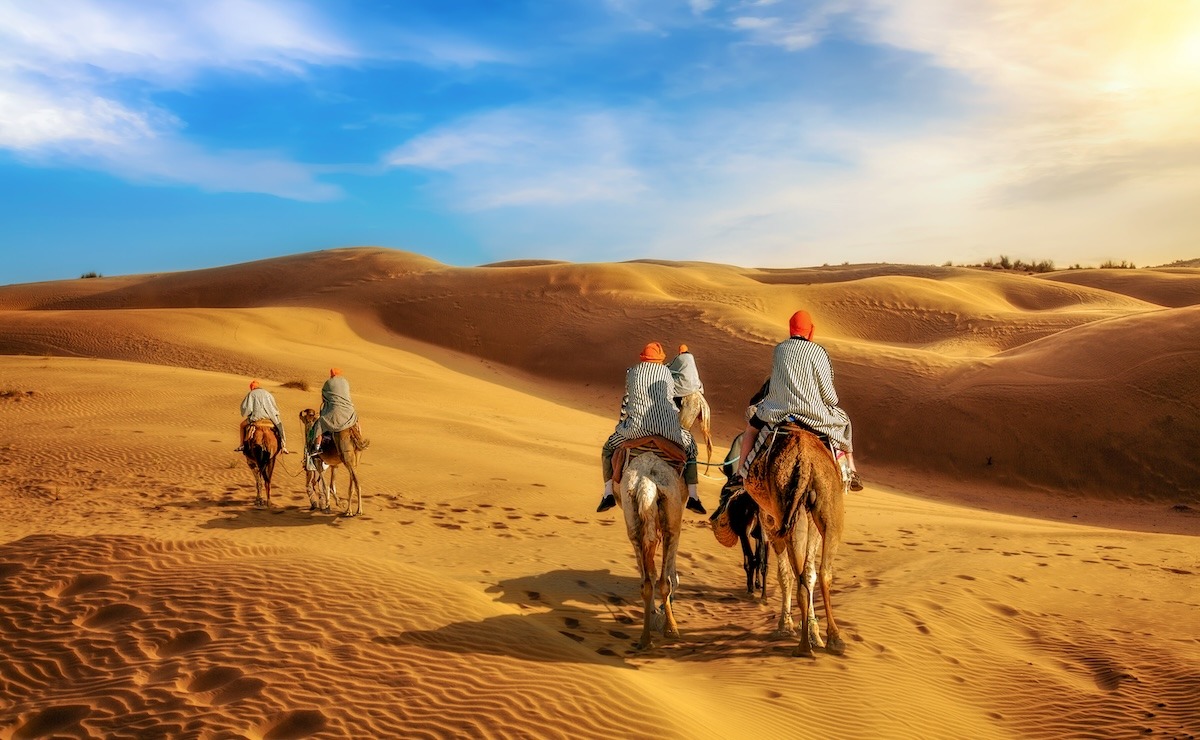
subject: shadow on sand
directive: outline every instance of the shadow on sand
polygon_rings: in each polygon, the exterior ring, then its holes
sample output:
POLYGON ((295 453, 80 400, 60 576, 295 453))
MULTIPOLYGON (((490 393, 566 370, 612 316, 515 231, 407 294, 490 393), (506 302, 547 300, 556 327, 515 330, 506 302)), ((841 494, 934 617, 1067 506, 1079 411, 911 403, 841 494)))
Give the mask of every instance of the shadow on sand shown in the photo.
POLYGON ((198 526, 203 529, 218 529, 233 530, 258 527, 299 527, 337 524, 343 517, 337 511, 328 514, 317 511, 310 511, 307 506, 273 506, 269 509, 254 508, 252 501, 248 503, 237 502, 239 508, 223 503, 217 504, 224 508, 229 515, 214 518, 198 526))
POLYGON ((656 635, 652 648, 639 651, 634 645, 642 630, 640 582, 635 576, 616 575, 607 570, 558 570, 507 580, 488 589, 500 602, 538 611, 525 614, 500 615, 477 621, 452 623, 433 630, 415 630, 372 638, 375 643, 397 646, 417 646, 450 652, 499 655, 528 661, 614 664, 636 669, 643 659, 669 659, 683 661, 716 661, 731 658, 790 656, 796 640, 775 638, 754 601, 738 588, 690 587, 682 583, 675 601, 682 637, 672 641, 656 635), (746 605, 746 621, 717 624, 712 612, 731 612, 731 605, 746 605))

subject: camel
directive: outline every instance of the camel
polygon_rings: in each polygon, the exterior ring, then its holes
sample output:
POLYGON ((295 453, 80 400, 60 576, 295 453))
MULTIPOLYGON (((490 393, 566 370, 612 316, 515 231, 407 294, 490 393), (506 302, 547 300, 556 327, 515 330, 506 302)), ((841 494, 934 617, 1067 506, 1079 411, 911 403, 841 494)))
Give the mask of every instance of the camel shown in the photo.
POLYGON ((702 392, 696 391, 681 398, 680 421, 681 428, 690 432, 693 425, 699 422, 701 426, 701 431, 705 442, 707 453, 706 462, 711 462, 712 452, 711 423, 711 410, 702 392))
POLYGON ((276 460, 281 448, 273 423, 269 420, 260 420, 246 425, 242 454, 255 477, 256 495, 255 506, 270 508, 271 482, 276 460))
POLYGON ((752 594, 759 590, 761 599, 766 599, 766 576, 769 558, 764 535, 758 519, 758 506, 743 489, 740 480, 736 479, 738 455, 742 436, 740 433, 733 441, 721 468, 727 479, 721 491, 722 511, 712 518, 711 525, 715 537, 723 546, 730 547, 740 541, 743 554, 743 567, 746 575, 747 593, 752 594))
POLYGON ((641 650, 651 646, 653 623, 661 616, 663 637, 670 639, 679 637, 679 630, 673 614, 672 601, 678 582, 676 559, 682 528, 683 510, 687 492, 680 475, 671 465, 653 452, 638 453, 635 448, 647 440, 643 439, 624 443, 628 452, 617 491, 624 514, 628 537, 633 545, 641 578, 641 591, 644 609, 643 630, 637 646, 641 650), (655 559, 660 540, 662 549, 661 571, 656 575, 655 559), (654 589, 658 590, 661 606, 656 609, 654 589))
MULTIPOLYGON (((820 565, 816 578, 821 590, 827 625, 825 650, 839 656, 846 650, 831 607, 831 591, 833 567, 844 524, 844 508, 847 480, 838 462, 817 436, 798 427, 787 425, 777 430, 778 436, 751 461, 744 483, 745 490, 759 506, 761 523, 777 555, 777 566, 783 600, 779 630, 790 628, 790 602, 795 586, 795 574, 806 572, 816 558, 818 533, 820 537, 820 565)), ((794 655, 810 658, 818 641, 812 639, 810 626, 813 616, 812 596, 813 586, 806 577, 800 583, 806 593, 800 599, 802 623, 806 625, 794 655)))
MULTIPOLYGON (((308 470, 306 465, 306 486, 310 501, 310 509, 319 509, 325 512, 330 512, 329 498, 332 497, 334 505, 342 506, 336 492, 335 473, 337 466, 345 466, 349 477, 348 492, 343 516, 355 516, 363 514, 361 490, 357 472, 360 450, 353 440, 351 430, 347 429, 331 433, 333 441, 323 441, 320 449, 319 460, 330 468, 328 487, 326 489, 321 470, 308 470), (357 495, 357 510, 352 513, 350 508, 357 495), (326 490, 329 495, 322 495, 326 490)), ((313 425, 319 417, 318 412, 310 407, 300 412, 299 417, 304 426, 306 441, 313 425)))

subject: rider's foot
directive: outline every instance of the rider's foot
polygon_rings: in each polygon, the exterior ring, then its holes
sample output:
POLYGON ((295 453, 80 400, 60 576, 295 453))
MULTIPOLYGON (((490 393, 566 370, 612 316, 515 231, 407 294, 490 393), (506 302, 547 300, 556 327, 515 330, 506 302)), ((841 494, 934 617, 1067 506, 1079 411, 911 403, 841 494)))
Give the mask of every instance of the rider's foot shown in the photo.
POLYGON ((857 472, 852 470, 850 478, 850 491, 862 491, 864 487, 862 482, 857 472))
POLYGON ((280 454, 292 454, 290 450, 289 451, 286 447, 282 449, 280 454))
POLYGON ((689 510, 702 515, 707 514, 706 510, 698 498, 689 497, 687 500, 686 507, 689 510))
POLYGON ((245 451, 243 446, 239 446, 232 451, 237 452, 241 452, 245 451))
POLYGON ((597 513, 603 512, 613 508, 616 504, 614 495, 610 493, 604 495, 599 505, 596 509, 597 513))

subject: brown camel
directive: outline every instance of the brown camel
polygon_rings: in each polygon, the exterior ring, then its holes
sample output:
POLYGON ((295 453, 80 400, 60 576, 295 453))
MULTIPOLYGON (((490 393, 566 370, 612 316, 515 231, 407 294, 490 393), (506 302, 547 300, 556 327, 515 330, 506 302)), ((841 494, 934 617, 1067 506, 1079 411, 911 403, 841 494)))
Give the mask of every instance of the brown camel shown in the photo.
POLYGON ((706 462, 711 463, 712 449, 711 424, 711 410, 702 392, 696 391, 681 398, 680 421, 681 428, 689 431, 698 421, 701 426, 701 432, 705 442, 707 453, 706 462))
POLYGON ((256 492, 255 506, 270 508, 271 482, 276 459, 280 451, 279 441, 272 422, 268 420, 260 420, 247 425, 243 442, 243 455, 255 478, 256 492))
MULTIPOLYGON (((744 481, 745 489, 759 506, 761 522, 780 560, 786 556, 794 584, 796 574, 804 573, 816 554, 815 534, 820 534, 821 558, 817 579, 822 593, 827 625, 826 650, 840 656, 846 649, 830 605, 833 565, 844 525, 845 482, 841 469, 830 452, 817 436, 798 427, 784 427, 789 433, 778 437, 752 460, 744 481)), ((808 626, 811 615, 812 586, 806 578, 799 583, 806 593, 800 596, 802 623, 808 626)), ((808 628, 801 630, 801 638, 794 655, 811 657, 814 643, 808 628)), ((789 607, 793 585, 781 583, 781 592, 786 588, 784 606, 789 607)), ((779 567, 780 580, 784 582, 785 574, 781 563, 779 567)))
MULTIPOLYGON (((624 513, 628 536, 634 548, 641 577, 641 593, 643 600, 643 630, 637 646, 640 650, 650 647, 655 623, 661 619, 663 636, 670 639, 679 637, 679 630, 673 614, 673 595, 678 586, 676 561, 682 526, 684 502, 688 494, 680 474, 654 452, 639 453, 630 448, 617 491, 624 513), (656 553, 661 541, 662 563, 661 572, 656 574, 656 553), (656 587, 662 605, 656 609, 655 602, 656 587)), ((641 439, 625 443, 628 448, 636 447, 641 439)))
MULTIPOLYGON (((330 511, 329 496, 331 496, 335 505, 342 506, 336 492, 335 473, 337 466, 345 466, 349 477, 346 504, 343 516, 355 516, 363 514, 361 490, 357 472, 360 450, 352 438, 352 433, 350 429, 335 432, 331 432, 332 440, 323 440, 320 448, 319 459, 330 468, 328 491, 329 497, 322 494, 326 489, 320 470, 308 470, 306 465, 306 488, 309 494, 311 508, 318 508, 326 512, 330 511), (357 510, 351 513, 352 503, 357 495, 357 510)), ((299 417, 304 426, 306 441, 313 425, 320 416, 315 409, 307 408, 300 412, 299 417)))

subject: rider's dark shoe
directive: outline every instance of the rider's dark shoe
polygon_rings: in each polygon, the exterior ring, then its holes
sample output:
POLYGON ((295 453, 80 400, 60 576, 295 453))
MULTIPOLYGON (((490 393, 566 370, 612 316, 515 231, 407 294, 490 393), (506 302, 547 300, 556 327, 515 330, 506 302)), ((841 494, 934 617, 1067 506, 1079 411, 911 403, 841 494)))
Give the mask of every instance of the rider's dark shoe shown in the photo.
POLYGON ((862 491, 864 488, 863 484, 857 472, 852 470, 850 478, 850 491, 862 491))
POLYGON ((239 446, 232 451, 237 452, 241 452, 245 451, 243 446, 239 446))
POLYGON ((606 511, 616 506, 615 498, 613 494, 605 494, 596 510, 598 513, 606 511))
POLYGON ((691 511, 703 515, 708 513, 698 498, 688 497, 686 504, 686 508, 691 511))

